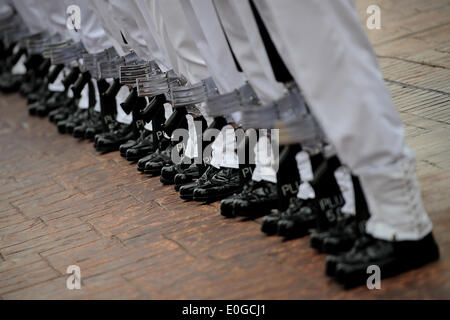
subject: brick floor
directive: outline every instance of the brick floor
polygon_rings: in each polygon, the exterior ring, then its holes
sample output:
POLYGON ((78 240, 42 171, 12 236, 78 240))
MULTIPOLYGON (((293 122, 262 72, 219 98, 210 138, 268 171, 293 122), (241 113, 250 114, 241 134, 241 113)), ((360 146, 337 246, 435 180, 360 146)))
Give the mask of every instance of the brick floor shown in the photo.
POLYGON ((317 254, 308 247, 308 238, 284 242, 275 237, 265 237, 259 230, 259 221, 226 220, 219 215, 217 204, 207 205, 182 202, 171 187, 162 186, 158 179, 139 174, 136 169, 116 153, 101 155, 97 154, 90 143, 57 134, 55 127, 47 121, 27 116, 25 101, 17 95, 0 95, 0 246, 0 298, 5 299, 101 299, 230 298, 294 299, 329 298, 333 299, 450 298, 450 144, 450 0, 358 0, 357 5, 364 23, 367 5, 378 4, 382 11, 382 29, 368 32, 375 46, 384 75, 404 122, 408 142, 418 155, 417 169, 426 207, 435 225, 435 234, 441 250, 441 261, 384 281, 380 291, 370 291, 362 287, 347 292, 324 276, 324 255, 317 254), (81 266, 82 290, 66 290, 66 267, 73 264, 81 266))

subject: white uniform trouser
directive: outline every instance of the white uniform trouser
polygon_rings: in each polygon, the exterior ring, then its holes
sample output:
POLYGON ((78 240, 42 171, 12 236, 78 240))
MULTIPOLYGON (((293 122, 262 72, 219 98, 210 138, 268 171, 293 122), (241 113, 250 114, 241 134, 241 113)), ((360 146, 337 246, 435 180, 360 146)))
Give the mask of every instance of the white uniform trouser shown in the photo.
POLYGON ((81 21, 82 25, 80 31, 79 29, 80 36, 84 46, 89 53, 97 53, 114 45, 113 44, 110 38, 106 33, 99 20, 93 8, 92 1, 88 0, 65 0, 66 6, 73 4, 78 5, 81 10, 81 21))
POLYGON ((244 85, 245 81, 244 76, 238 71, 229 47, 217 16, 212 1, 192 0, 188 1, 178 0, 183 8, 183 11, 190 26, 191 33, 195 40, 199 51, 206 63, 210 71, 220 93, 223 94, 228 93, 244 85))
MULTIPOLYGON (((213 0, 214 4, 225 32, 235 55, 246 77, 258 96, 262 104, 267 104, 282 97, 285 93, 285 89, 283 85, 276 81, 269 59, 254 16, 248 1, 234 0, 221 1, 219 0, 213 0)), ((266 145, 265 139, 261 140, 256 147, 262 149, 256 152, 256 167, 252 178, 256 181, 264 180, 272 182, 276 181, 276 173, 274 169, 273 158, 267 155, 262 146, 266 145)))
POLYGON ((48 1, 37 1, 37 5, 39 5, 42 9, 42 14, 41 19, 45 19, 48 23, 50 29, 48 30, 50 34, 59 34, 62 36, 63 40, 68 39, 72 39, 77 43, 80 39, 79 31, 78 33, 73 30, 69 30, 66 25, 66 9, 67 7, 65 1, 50 0, 48 1))
POLYGON ((14 7, 20 16, 22 20, 26 25, 31 34, 38 33, 49 29, 48 18, 43 14, 45 14, 42 10, 38 0, 16 0, 12 2, 14 7))
POLYGON ((133 1, 109 0, 108 1, 110 4, 109 8, 110 8, 111 17, 115 22, 122 32, 129 45, 136 53, 140 58, 149 60, 153 60, 153 56, 149 50, 142 31, 138 27, 135 16, 136 10, 136 3, 133 1))
POLYGON ((206 65, 205 61, 198 50, 195 40, 192 35, 189 25, 182 8, 178 0, 167 0, 157 2, 159 12, 162 18, 168 37, 163 41, 169 41, 177 56, 177 62, 179 74, 185 76, 190 83, 196 83, 211 76, 211 74, 206 65))
POLYGON ((136 21, 136 23, 144 38, 148 48, 148 52, 152 55, 148 58, 151 60, 155 60, 162 71, 165 72, 172 69, 172 65, 169 59, 169 56, 165 50, 163 45, 161 39, 157 33, 150 10, 147 0, 134 0, 134 5, 130 6, 132 11, 134 11, 133 17, 136 21))
MULTIPOLYGON (((205 60, 220 93, 224 94, 242 86, 246 76, 250 83, 260 88, 269 85, 279 89, 274 97, 280 97, 283 92, 282 87, 275 81, 270 65, 265 52, 262 41, 256 28, 243 31, 246 39, 253 39, 254 47, 245 46, 246 53, 239 55, 238 59, 242 58, 244 62, 240 61, 244 75, 238 71, 228 44, 222 29, 221 23, 212 2, 208 1, 192 0, 188 1, 178 0, 181 4, 200 52, 205 60)), ((238 168, 238 158, 234 151, 236 145, 234 141, 235 137, 232 128, 228 127, 223 129, 214 146, 212 165, 238 168)), ((254 178, 258 180, 264 179, 270 181, 276 180, 275 174, 266 160, 257 162, 254 178)), ((239 121, 241 114, 233 114, 234 121, 239 121)), ((253 16, 246 17, 247 22, 253 16)), ((262 158, 257 156, 257 160, 262 158)))
MULTIPOLYGON (((192 26, 189 23, 182 6, 178 0, 168 0, 161 2, 153 3, 162 19, 163 23, 163 28, 160 27, 161 37, 166 44, 166 48, 173 48, 176 54, 176 64, 180 74, 184 75, 190 83, 196 83, 211 76, 211 69, 207 64, 197 45, 196 39, 191 30, 192 26)), ((217 167, 238 167, 238 162, 235 152, 234 135, 234 131, 230 126, 226 126, 221 132, 212 146, 212 159, 211 163, 217 167)), ((195 154, 189 151, 198 149, 195 145, 199 141, 194 141, 193 134, 196 130, 192 127, 194 122, 188 122, 190 131, 187 152, 186 156, 191 157, 195 154)))
POLYGON ((282 97, 285 92, 284 86, 276 81, 267 53, 251 8, 248 1, 236 0, 213 0, 214 4, 234 53, 242 68, 249 82, 252 86, 262 103, 267 104, 282 97))
POLYGON ((13 8, 9 2, 10 1, 2 0, 0 2, 0 20, 4 20, 11 17, 14 13, 14 12, 13 8))
POLYGON ((97 18, 111 42, 114 47, 119 55, 123 55, 129 51, 129 47, 124 43, 121 34, 121 27, 117 25, 116 19, 112 19, 111 14, 112 9, 110 3, 106 0, 96 0, 91 2, 92 9, 97 17, 97 18))
MULTIPOLYGON (((177 0, 188 23, 193 37, 200 54, 205 61, 220 94, 228 93, 244 85, 245 81, 242 73, 238 71, 229 47, 212 3, 208 1, 187 1, 177 0)), ((210 164, 218 168, 220 167, 239 168, 239 161, 235 150, 236 146, 234 130, 230 125, 224 127, 212 146, 212 160, 210 164)), ((235 113, 232 117, 236 122, 240 117, 240 113, 235 113)), ((213 119, 207 119, 209 123, 213 119)))
POLYGON ((336 150, 339 157, 360 179, 371 213, 371 217, 367 224, 367 232, 378 238, 389 240, 416 240, 422 238, 431 231, 432 225, 422 205, 420 191, 414 171, 414 156, 405 144, 403 127, 380 71, 372 47, 361 25, 353 0, 312 0, 308 1, 282 0, 277 1, 255 0, 258 7, 271 35, 279 37, 275 42, 281 55, 285 59, 311 108, 313 113, 336 150))

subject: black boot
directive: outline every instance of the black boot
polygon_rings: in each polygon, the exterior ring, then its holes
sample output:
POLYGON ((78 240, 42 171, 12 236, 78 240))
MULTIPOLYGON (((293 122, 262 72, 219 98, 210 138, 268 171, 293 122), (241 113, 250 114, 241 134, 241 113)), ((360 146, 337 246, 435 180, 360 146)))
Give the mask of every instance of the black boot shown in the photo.
POLYGON ((136 140, 131 140, 127 144, 119 146, 122 153, 125 148, 125 158, 129 161, 137 161, 146 156, 156 151, 157 145, 157 141, 154 140, 153 132, 144 129, 141 133, 140 137, 136 140), (136 142, 133 146, 129 147, 132 141, 136 142))
POLYGON ((67 97, 67 93, 72 85, 76 82, 80 74, 80 71, 78 67, 74 67, 65 77, 62 81, 65 89, 65 96, 58 108, 54 110, 49 112, 49 119, 51 122, 58 123, 58 122, 66 119, 71 114, 76 110, 76 106, 75 99, 67 97))
POLYGON ((353 246, 356 240, 364 234, 365 230, 365 224, 370 216, 367 204, 358 178, 353 176, 352 176, 355 201, 355 215, 345 216, 339 220, 336 226, 327 231, 321 232, 316 232, 311 235, 310 242, 310 246, 317 249, 319 252, 323 252, 331 254, 336 254, 350 250, 353 246))
MULTIPOLYGON (((173 164, 172 159, 172 152, 177 152, 180 157, 180 151, 174 148, 177 142, 166 139, 171 143, 167 147, 163 148, 159 148, 159 150, 153 154, 153 158, 146 162, 144 172, 151 175, 160 175, 161 171, 164 166, 173 164)), ((170 137, 175 129, 186 129, 187 131, 188 126, 187 122, 186 117, 187 112, 185 108, 176 108, 170 117, 166 120, 164 124, 157 128, 163 130, 166 136, 170 137)), ((164 141, 165 139, 161 140, 164 141)))
POLYGON ((90 108, 88 111, 88 118, 79 125, 74 128, 72 133, 74 137, 79 139, 83 139, 87 138, 88 139, 92 138, 95 134, 97 131, 97 133, 101 132, 102 127, 100 113, 90 108), (87 133, 89 129, 90 133, 87 133))
MULTIPOLYGON (((68 116, 63 120, 58 121, 57 124, 58 131, 63 134, 68 133, 72 134, 74 128, 79 124, 86 119, 88 114, 87 110, 81 109, 76 109, 76 111, 68 116)), ((71 88, 72 92, 73 92, 74 100, 79 100, 81 96, 81 93, 85 86, 90 82, 91 78, 91 74, 87 71, 80 74, 78 78, 71 88)))
POLYGON ((261 230, 268 235, 276 234, 277 230, 278 221, 284 216, 300 209, 301 200, 297 199, 298 187, 300 183, 300 176, 298 170, 296 159, 296 155, 301 149, 300 145, 284 146, 280 153, 279 168, 277 175, 278 208, 272 209, 270 214, 265 217, 262 221, 261 230))
POLYGON ((51 64, 50 59, 45 59, 40 55, 32 55, 29 56, 25 65, 27 68, 27 75, 25 81, 21 84, 19 92, 24 97, 28 99, 28 101, 33 100, 33 95, 36 100, 40 98, 39 93, 45 88, 41 88, 46 84, 45 78, 48 78, 49 71, 51 64))
POLYGON ((278 205, 278 201, 277 188, 275 183, 264 181, 257 182, 250 180, 244 187, 241 193, 234 194, 234 195, 221 201, 221 207, 220 205, 221 214, 226 217, 232 217, 241 216, 251 218, 255 218, 267 215, 278 205))
MULTIPOLYGON (((149 150, 143 152, 141 151, 134 151, 130 152, 129 158, 134 160, 129 161, 135 161, 145 157, 156 150, 159 141, 162 136, 162 131, 161 127, 163 122, 165 121, 164 114, 164 104, 166 100, 164 95, 159 95, 152 98, 149 102, 143 109, 139 110, 139 118, 143 120, 146 124, 152 122, 153 129, 150 136, 146 136, 149 141, 146 141, 142 147, 147 148, 149 147, 148 143, 152 142, 151 143, 155 146, 149 150)), ((120 146, 119 150, 121 156, 127 158, 127 150, 133 148, 139 144, 142 140, 130 140, 120 146)), ((122 108, 128 109, 128 105, 123 105, 122 108)), ((140 149, 141 145, 137 148, 140 149)))
POLYGON ((120 145, 124 143, 129 140, 136 139, 137 133, 133 123, 131 124, 118 124, 117 129, 112 131, 106 136, 97 137, 94 146, 96 150, 102 153, 105 153, 119 150, 120 145))
POLYGON ((148 174, 152 176, 156 176, 161 174, 162 169, 164 166, 172 164, 172 158, 171 158, 173 147, 171 143, 167 148, 156 153, 152 153, 153 157, 145 164, 144 173, 148 174))
POLYGON ((17 52, 8 57, 6 64, 5 70, 0 78, 0 90, 5 93, 10 93, 17 92, 20 88, 20 86, 24 79, 25 75, 16 75, 11 73, 12 68, 16 65, 21 58, 26 52, 25 48, 20 48, 17 52))
MULTIPOLYGON (((91 116, 90 122, 88 122, 85 130, 85 134, 84 138, 93 142, 95 135, 102 133, 105 128, 103 119, 101 111, 96 113, 95 109, 91 116)), ((107 81, 103 79, 99 79, 97 82, 97 86, 98 92, 100 99, 100 106, 102 106, 102 97, 109 87, 109 85, 107 81)))
POLYGON ((251 179, 252 171, 250 167, 246 166, 238 169, 230 168, 221 168, 218 173, 213 176, 210 181, 195 189, 193 193, 193 200, 204 202, 212 202, 220 200, 230 196, 235 193, 241 192, 246 182, 251 179))
POLYGON ((195 131, 197 136, 197 140, 200 145, 199 156, 195 159, 191 159, 183 156, 180 163, 169 165, 165 167, 161 170, 161 175, 160 180, 163 184, 168 185, 175 184, 175 177, 178 176, 178 187, 175 189, 178 190, 180 185, 185 184, 190 182, 194 179, 198 179, 204 171, 202 169, 203 165, 193 165, 194 162, 198 162, 202 161, 204 147, 207 145, 203 143, 202 137, 203 133, 207 126, 206 120, 202 117, 199 117, 194 120, 195 131))
POLYGON ((208 167, 200 178, 195 181, 182 186, 181 186, 179 190, 180 198, 184 200, 192 200, 193 198, 194 191, 195 189, 206 185, 212 178, 215 174, 219 172, 219 169, 216 168, 212 166, 208 166, 208 167))
POLYGON ((195 163, 191 165, 181 173, 176 174, 174 178, 175 188, 176 192, 180 190, 181 186, 185 185, 200 178, 206 170, 206 166, 203 164, 195 164, 195 163))
POLYGON ((93 81, 94 80, 90 80, 88 84, 89 105, 88 108, 87 115, 86 119, 82 120, 81 123, 75 123, 75 127, 72 130, 72 135, 76 138, 82 139, 85 137, 87 128, 91 125, 93 125, 93 121, 100 120, 99 113, 94 110, 97 102, 96 97, 95 87, 93 81))
POLYGON ((282 211, 278 209, 273 209, 269 215, 265 216, 262 222, 261 227, 261 231, 268 235, 276 235, 278 228, 278 222, 286 217, 289 217, 300 210, 304 204, 304 200, 300 199, 296 197, 292 197, 289 201, 289 204, 286 210, 282 211))
POLYGON ((104 83, 101 89, 99 86, 100 100, 100 105, 101 109, 100 112, 102 123, 103 128, 101 133, 95 134, 94 139, 94 147, 96 147, 97 141, 101 139, 107 138, 113 135, 117 130, 121 130, 129 126, 116 122, 117 110, 117 104, 116 97, 122 85, 120 83, 119 79, 114 79, 112 84, 104 83), (100 91, 104 90, 103 93, 100 91))
POLYGON ((292 215, 283 217, 278 223, 278 227, 277 231, 278 235, 288 238, 302 237, 308 234, 311 229, 316 229, 320 232, 328 230, 336 224, 340 215, 340 209, 343 205, 344 201, 334 176, 334 172, 340 165, 339 161, 335 156, 323 162, 314 173, 314 179, 311 183, 316 195, 315 199, 306 199, 300 210, 292 213, 292 215))
POLYGON ((137 140, 131 140, 120 147, 120 151, 128 161, 137 161, 150 154, 155 152, 158 147, 160 139, 163 135, 162 126, 165 120, 164 108, 163 104, 166 101, 159 96, 153 98, 146 106, 144 98, 137 98, 142 99, 141 103, 138 101, 135 102, 135 108, 133 112, 133 119, 137 119, 137 123, 139 123, 141 134, 137 140), (152 122, 152 131, 145 130, 145 124, 149 123, 152 122))
POLYGON ((162 136, 157 143, 158 143, 158 147, 155 152, 151 153, 148 155, 138 160, 138 163, 137 170, 141 172, 144 172, 147 164, 148 163, 153 160, 158 158, 162 152, 168 148, 171 143, 170 139, 168 139, 163 136, 162 136))
POLYGON ((58 132, 62 134, 68 133, 72 135, 74 128, 88 118, 88 109, 83 109, 77 108, 77 109, 74 113, 70 115, 64 120, 59 121, 57 124, 58 132))
POLYGON ((430 233, 422 239, 414 241, 386 241, 367 236, 362 240, 357 242, 350 251, 339 256, 331 256, 327 257, 327 274, 334 274, 337 280, 347 288, 358 286, 366 283, 368 276, 367 270, 369 266, 375 265, 379 267, 381 272, 381 278, 386 278, 413 269, 418 268, 424 265, 439 259, 439 250, 432 233, 430 233))
POLYGON ((175 183, 175 176, 179 174, 184 174, 185 171, 188 170, 192 163, 192 159, 184 158, 183 158, 181 162, 182 163, 168 165, 164 166, 161 171, 160 181, 165 185, 171 185, 175 183))

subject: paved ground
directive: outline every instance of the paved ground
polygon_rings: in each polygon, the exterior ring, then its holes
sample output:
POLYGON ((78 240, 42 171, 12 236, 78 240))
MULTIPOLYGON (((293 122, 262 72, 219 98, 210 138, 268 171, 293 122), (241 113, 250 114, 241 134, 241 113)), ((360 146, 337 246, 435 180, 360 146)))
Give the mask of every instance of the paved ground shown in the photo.
POLYGON ((116 153, 101 156, 97 154, 89 143, 57 134, 55 127, 47 121, 27 116, 25 102, 18 95, 0 96, 0 246, 0 299, 59 299, 76 298, 91 299, 114 298, 118 299, 213 298, 298 299, 309 298, 388 298, 450 298, 450 17, 450 0, 383 0, 357 1, 363 18, 368 4, 379 4, 382 10, 382 30, 368 32, 375 45, 385 77, 404 122, 408 141, 418 156, 418 172, 425 204, 435 225, 435 235, 440 245, 442 257, 439 262, 382 282, 382 291, 372 291, 362 288, 345 291, 324 276, 324 255, 319 255, 309 248, 307 238, 286 242, 274 237, 265 237, 259 230, 259 221, 224 220, 219 214, 217 206, 182 202, 171 187, 162 187, 157 178, 149 178, 139 173, 116 153), (82 289, 69 291, 66 287, 66 267, 73 264, 81 267, 82 289))

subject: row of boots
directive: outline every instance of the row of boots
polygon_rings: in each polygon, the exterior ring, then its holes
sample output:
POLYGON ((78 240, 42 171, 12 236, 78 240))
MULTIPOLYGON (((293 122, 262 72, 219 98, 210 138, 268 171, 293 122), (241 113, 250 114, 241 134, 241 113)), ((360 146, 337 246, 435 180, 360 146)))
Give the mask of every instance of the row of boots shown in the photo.
MULTIPOLYGON (((164 93, 150 98, 139 96, 136 87, 132 87, 126 99, 118 105, 117 96, 122 86, 119 80, 93 79, 88 71, 82 71, 76 66, 69 69, 62 65, 51 65, 50 60, 40 55, 27 55, 26 50, 14 51, 10 48, 1 47, 1 62, 0 89, 4 93, 18 92, 28 101, 28 113, 33 116, 46 117, 55 124, 60 134, 69 134, 78 139, 92 140, 95 149, 101 153, 117 151, 128 161, 136 163, 138 171, 151 176, 159 176, 163 185, 173 185, 182 200, 207 203, 220 201, 220 213, 227 218, 261 219, 261 231, 268 236, 278 236, 288 240, 310 235, 310 246, 319 252, 327 254, 325 273, 349 288, 366 282, 367 276, 367 266, 376 264, 383 267, 384 276, 393 275, 408 269, 420 266, 438 258, 439 254, 431 234, 420 241, 392 242, 376 239, 365 233, 364 226, 370 215, 358 177, 351 176, 355 207, 352 213, 342 212, 346 200, 335 176, 336 170, 342 166, 337 156, 326 156, 322 153, 310 154, 310 163, 314 178, 306 183, 314 192, 314 196, 299 196, 299 190, 304 183, 295 156, 303 150, 301 145, 281 146, 276 183, 264 180, 255 181, 251 178, 254 166, 244 161, 238 168, 216 167, 208 161, 199 162, 184 155, 183 147, 171 138, 174 131, 179 128, 188 129, 187 108, 176 108, 172 114, 166 118, 165 105, 168 101, 164 93), (16 75, 11 72, 13 66, 25 56, 26 74, 16 75), (133 118, 131 123, 121 123, 116 120, 118 107, 133 118), (88 108, 78 108, 83 91, 88 93, 88 108), (62 90, 52 91, 49 86, 62 76, 62 90), (175 151, 183 160, 174 164, 172 155, 175 151)), ((200 123, 202 137, 208 136, 208 130, 220 130, 228 124, 224 117, 216 117, 208 127, 203 116, 194 116, 194 122, 200 123)), ((203 151, 207 143, 200 142, 203 151)), ((247 150, 248 146, 244 143, 241 147, 247 150)))

